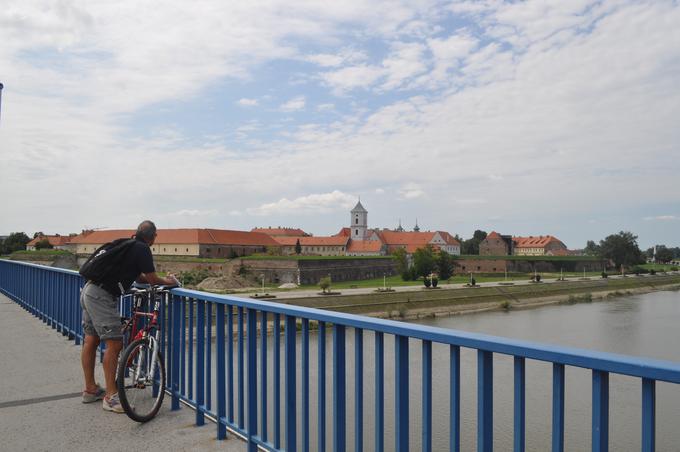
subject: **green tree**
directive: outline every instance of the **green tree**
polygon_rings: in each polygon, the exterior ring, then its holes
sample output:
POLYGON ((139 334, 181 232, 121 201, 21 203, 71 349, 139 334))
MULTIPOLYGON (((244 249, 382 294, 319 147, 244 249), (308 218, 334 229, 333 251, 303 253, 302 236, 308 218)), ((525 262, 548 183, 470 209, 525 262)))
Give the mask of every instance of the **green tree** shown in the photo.
POLYGON ((440 251, 437 256, 436 261, 436 265, 439 276, 442 280, 448 280, 453 274, 453 258, 448 253, 444 251, 440 251))
POLYGON ((4 240, 2 254, 9 254, 15 251, 24 250, 26 249, 26 245, 31 239, 23 232, 13 232, 4 240))
POLYGON ((52 249, 53 247, 47 238, 43 238, 35 244, 35 246, 36 250, 47 249, 52 249))
POLYGON ((319 286, 322 290, 323 293, 327 293, 327 289, 329 291, 331 284, 331 280, 330 276, 322 278, 321 279, 319 283, 319 286))
POLYGON ((302 251, 302 247, 301 246, 300 241, 298 238, 295 245, 295 254, 300 255, 302 251))
POLYGON ((599 256, 600 254, 600 248, 594 241, 590 240, 588 240, 586 246, 583 250, 584 254, 590 256, 599 256))
MULTIPOLYGON (((669 248, 664 245, 657 245, 656 250, 656 262, 668 262, 672 260, 675 256, 674 255, 673 249, 669 248)), ((652 247, 646 251, 646 257, 650 258, 654 258, 654 248, 652 247)))
POLYGON ((475 230, 472 238, 461 242, 461 253, 468 255, 479 255, 479 246, 480 242, 486 239, 487 233, 481 230, 475 230))
POLYGON ((600 256, 606 259, 612 260, 617 268, 623 265, 627 267, 643 263, 644 259, 641 251, 637 243, 637 236, 630 232, 621 231, 617 234, 613 234, 600 241, 599 247, 600 249, 600 256))
POLYGON ((397 272, 402 275, 406 273, 409 269, 408 257, 405 248, 399 248, 393 252, 392 255, 395 261, 396 265, 397 272))
POLYGON ((417 249, 413 255, 413 261, 416 277, 427 276, 435 270, 436 266, 434 251, 431 245, 427 244, 425 247, 417 249))

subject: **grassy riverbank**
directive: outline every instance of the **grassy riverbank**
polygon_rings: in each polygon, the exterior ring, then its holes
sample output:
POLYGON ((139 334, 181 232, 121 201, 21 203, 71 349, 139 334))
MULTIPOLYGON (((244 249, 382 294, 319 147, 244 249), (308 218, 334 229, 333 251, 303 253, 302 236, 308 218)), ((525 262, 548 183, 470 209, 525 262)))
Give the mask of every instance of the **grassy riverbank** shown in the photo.
POLYGON ((595 279, 508 286, 465 288, 424 289, 419 291, 402 291, 365 294, 324 296, 279 299, 277 302, 358 314, 389 318, 406 319, 499 309, 518 309, 552 303, 587 301, 602 297, 680 288, 680 275, 649 275, 636 277, 595 279))

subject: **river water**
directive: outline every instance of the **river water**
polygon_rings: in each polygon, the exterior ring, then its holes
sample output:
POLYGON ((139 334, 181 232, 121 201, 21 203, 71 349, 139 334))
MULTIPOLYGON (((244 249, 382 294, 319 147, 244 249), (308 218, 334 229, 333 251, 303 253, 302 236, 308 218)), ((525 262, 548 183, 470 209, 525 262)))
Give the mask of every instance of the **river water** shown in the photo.
MULTIPOLYGON (((534 309, 482 313, 423 320, 421 324, 574 347, 680 362, 680 291, 663 291, 641 295, 627 296, 589 303, 547 306, 534 309)), ((641 433, 641 379, 611 374, 610 379, 610 451, 640 451, 641 433)), ((551 450, 552 364, 526 360, 526 451, 551 450)), ((565 451, 582 451, 591 449, 591 371, 566 367, 565 451)), ((497 354, 494 358, 494 450, 512 451, 513 431, 513 358, 497 354)), ((449 448, 449 346, 433 344, 433 450, 444 451, 449 448)), ((657 382, 657 451, 680 451, 680 385, 657 382)), ((476 350, 461 349, 461 451, 476 450, 476 350)), ((420 451, 421 421, 421 342, 412 340, 410 344, 410 434, 411 450, 420 451)), ((364 450, 374 450, 374 335, 364 332, 364 450)), ((385 335, 385 450, 394 450, 394 340, 385 335)), ((347 450, 354 450, 354 332, 348 329, 346 338, 347 354, 347 450)), ((310 450, 317 450, 317 364, 318 338, 314 332, 310 335, 310 450)), ((332 337, 329 330, 326 340, 326 361, 327 450, 331 450, 332 426, 332 337)), ((272 438, 272 398, 271 377, 274 372, 269 363, 269 438, 272 438)), ((298 371, 298 413, 300 408, 300 375, 298 371)), ((300 339, 298 335, 298 363, 300 359, 300 339)), ((283 395, 280 406, 285 407, 283 395)), ((301 432, 298 427, 298 446, 301 432)))

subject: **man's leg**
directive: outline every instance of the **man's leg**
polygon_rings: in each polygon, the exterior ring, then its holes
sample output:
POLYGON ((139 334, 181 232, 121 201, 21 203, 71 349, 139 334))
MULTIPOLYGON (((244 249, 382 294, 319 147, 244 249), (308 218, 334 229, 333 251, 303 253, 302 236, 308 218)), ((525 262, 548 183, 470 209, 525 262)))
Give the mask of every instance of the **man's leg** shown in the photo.
POLYGON ((85 337, 81 353, 81 361, 84 374, 85 386, 85 390, 92 393, 96 391, 97 387, 94 375, 94 370, 96 362, 96 356, 100 340, 99 336, 89 335, 86 334, 85 337))
POLYGON ((106 342, 106 346, 103 363, 106 385, 106 395, 109 397, 117 393, 116 380, 116 374, 118 359, 123 343, 121 339, 109 339, 104 342, 106 342))

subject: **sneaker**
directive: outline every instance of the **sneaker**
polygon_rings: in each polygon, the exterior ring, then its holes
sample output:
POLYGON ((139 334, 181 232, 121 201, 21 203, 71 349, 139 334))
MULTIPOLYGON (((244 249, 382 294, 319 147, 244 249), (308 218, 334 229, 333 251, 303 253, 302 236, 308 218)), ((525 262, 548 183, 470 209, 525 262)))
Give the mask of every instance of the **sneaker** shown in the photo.
POLYGON ((111 396, 105 396, 103 399, 103 404, 102 406, 104 410, 113 412, 118 413, 124 413, 124 409, 120 403, 118 394, 117 393, 111 396))
POLYGON ((95 391, 91 392, 87 390, 83 391, 82 396, 82 403, 91 403, 95 402, 104 398, 106 392, 101 386, 97 385, 95 391))

